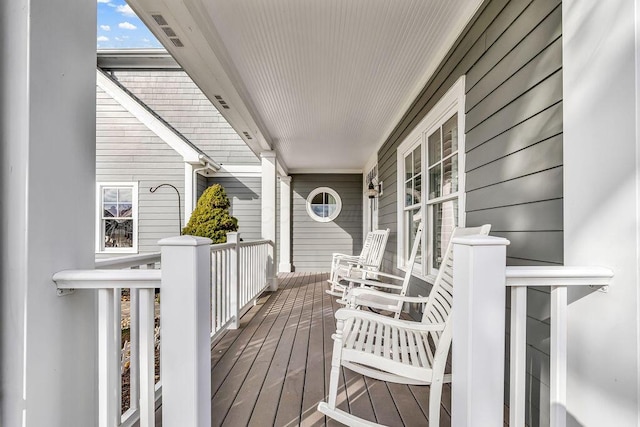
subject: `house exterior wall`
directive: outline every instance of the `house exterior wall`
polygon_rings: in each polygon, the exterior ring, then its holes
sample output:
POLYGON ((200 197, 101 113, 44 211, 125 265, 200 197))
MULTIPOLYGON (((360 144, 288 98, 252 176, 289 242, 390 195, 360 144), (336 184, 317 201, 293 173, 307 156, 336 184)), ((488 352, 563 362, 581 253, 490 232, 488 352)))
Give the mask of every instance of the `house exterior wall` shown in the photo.
POLYGON ((337 252, 351 254, 360 253, 362 245, 362 174, 294 174, 292 178, 292 262, 294 271, 325 272, 330 269, 332 253, 337 252), (319 187, 330 187, 340 195, 342 202, 342 209, 339 215, 334 221, 323 223, 313 220, 308 214, 306 208, 306 200, 311 191, 319 187))
MULTIPOLYGON (((492 235, 505 237, 511 241, 507 255, 509 265, 558 265, 563 263, 562 44, 562 9, 559 0, 490 0, 485 2, 448 54, 424 89, 378 152, 379 177, 384 183, 384 193, 379 202, 379 228, 392 228, 385 256, 385 269, 395 270, 397 245, 397 147, 409 134, 460 76, 466 75, 465 123, 466 177, 466 226, 492 223, 492 235)), ((549 294, 540 290, 529 290, 530 306, 528 324, 528 351, 527 358, 529 399, 526 422, 530 425, 545 425, 549 423, 549 324, 549 294)), ((427 294, 429 285, 414 278, 411 294, 427 294)))
POLYGON ((0 2, 0 35, 3 57, 0 67, 0 182, 3 198, 0 208, 0 347, 0 426, 97 426, 97 301, 95 291, 77 291, 70 296, 59 297, 51 280, 53 274, 61 270, 93 268, 93 227, 95 165, 94 161, 95 51, 96 3, 77 0, 50 2, 16 0, 0 2))
POLYGON ((228 164, 239 165, 243 164, 259 165, 261 161, 257 157, 184 71, 114 71, 113 76, 132 93, 190 141, 220 164, 228 164))
MULTIPOLYGON (((184 203, 184 163, 182 157, 124 108, 98 87, 97 89, 96 128, 96 182, 138 182, 138 253, 160 251, 157 242, 163 238, 178 235, 178 200, 174 190, 167 187, 160 188, 154 193, 149 192, 151 188, 164 183, 172 184, 179 190, 182 203, 184 203)), ((99 254, 98 257, 113 256, 113 254, 99 254)))
POLYGON ((230 214, 238 219, 240 237, 244 240, 257 240, 261 238, 261 179, 259 176, 215 177, 208 178, 208 187, 216 183, 223 186, 231 203, 230 214))
POLYGON ((568 265, 602 265, 612 269, 615 275, 607 293, 586 289, 569 290, 568 323, 568 365, 567 400, 568 426, 630 426, 639 424, 638 388, 639 376, 639 303, 640 183, 640 109, 640 27, 640 1, 615 0, 601 2, 594 0, 564 0, 563 5, 563 53, 565 57, 564 89, 565 93, 564 117, 565 189, 565 260, 568 265))

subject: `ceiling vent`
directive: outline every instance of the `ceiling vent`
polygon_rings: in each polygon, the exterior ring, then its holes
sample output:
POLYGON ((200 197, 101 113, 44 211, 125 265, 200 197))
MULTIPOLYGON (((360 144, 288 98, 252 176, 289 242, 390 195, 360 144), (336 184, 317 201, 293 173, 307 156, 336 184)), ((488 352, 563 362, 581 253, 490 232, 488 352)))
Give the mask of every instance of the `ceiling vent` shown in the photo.
POLYGON ((176 33, 174 31, 171 27, 161 27, 165 34, 169 37, 177 37, 176 33))
POLYGON ((214 95, 215 99, 217 100, 221 107, 225 109, 229 109, 230 108, 226 101, 219 95, 214 95))
POLYGON ((178 38, 170 38, 171 42, 177 47, 182 47, 184 46, 180 39, 178 38))
POLYGON ((244 131, 243 130, 243 135, 249 140, 253 139, 252 138, 248 132, 244 131))
POLYGON ((169 24, 164 17, 158 13, 158 14, 151 15, 151 16, 156 23, 162 27, 162 26, 169 25, 169 24))
POLYGON ((175 47, 184 47, 184 45, 178 37, 174 30, 171 28, 165 18, 160 14, 152 14, 151 16, 158 25, 169 39, 175 47))

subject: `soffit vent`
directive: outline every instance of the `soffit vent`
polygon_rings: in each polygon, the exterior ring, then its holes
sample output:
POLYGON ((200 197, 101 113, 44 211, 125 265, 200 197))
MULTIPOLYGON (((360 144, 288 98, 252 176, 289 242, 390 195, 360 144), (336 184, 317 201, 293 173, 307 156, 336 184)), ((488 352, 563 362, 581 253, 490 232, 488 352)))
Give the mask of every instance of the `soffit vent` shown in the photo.
POLYGON ((174 31, 171 27, 161 27, 165 34, 169 37, 177 37, 176 33, 174 31))
POLYGON ((250 134, 248 132, 244 131, 243 130, 243 135, 249 140, 253 139, 252 138, 250 134))
POLYGON ((165 18, 160 14, 152 14, 151 16, 158 25, 166 35, 175 47, 184 47, 184 45, 178 37, 174 30, 171 28, 165 18))
POLYGON ((178 38, 170 38, 171 42, 177 47, 182 47, 184 46, 180 39, 178 38))
POLYGON ((151 14, 152 17, 159 26, 168 26, 168 23, 161 14, 151 14))
POLYGON ((219 95, 214 95, 215 99, 217 100, 221 107, 225 109, 229 109, 230 108, 229 106, 223 98, 219 95))

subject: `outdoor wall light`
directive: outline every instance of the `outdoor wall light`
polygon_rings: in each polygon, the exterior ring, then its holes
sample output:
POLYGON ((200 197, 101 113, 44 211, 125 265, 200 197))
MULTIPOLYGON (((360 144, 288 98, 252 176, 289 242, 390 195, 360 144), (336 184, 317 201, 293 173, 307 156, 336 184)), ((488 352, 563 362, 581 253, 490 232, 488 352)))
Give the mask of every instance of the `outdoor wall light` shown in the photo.
POLYGON ((383 192, 383 189, 382 182, 376 185, 374 185, 373 181, 370 181, 367 189, 366 194, 370 200, 371 199, 381 196, 383 192))

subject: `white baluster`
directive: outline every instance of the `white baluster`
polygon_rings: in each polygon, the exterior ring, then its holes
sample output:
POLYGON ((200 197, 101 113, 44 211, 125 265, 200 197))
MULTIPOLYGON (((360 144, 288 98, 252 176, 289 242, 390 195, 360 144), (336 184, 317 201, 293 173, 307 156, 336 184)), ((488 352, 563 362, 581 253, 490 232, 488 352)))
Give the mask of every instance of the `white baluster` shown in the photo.
POLYGON ((155 341, 154 337, 155 327, 155 308, 154 304, 155 294, 155 289, 141 289, 139 292, 139 325, 138 329, 140 356, 139 382, 140 386, 140 427, 153 427, 155 423, 155 341))
POLYGON ((524 427, 525 423, 525 404, 526 382, 526 330, 527 308, 527 287, 523 286, 514 286, 511 290, 511 310, 510 351, 510 376, 509 425, 515 427, 524 427))
POLYGON ((129 327, 130 341, 130 359, 129 370, 130 390, 129 394, 130 402, 130 409, 135 410, 139 408, 140 391, 139 386, 139 378, 140 374, 139 367, 140 360, 139 356, 140 342, 139 326, 140 322, 139 317, 139 289, 130 289, 130 323, 129 327))
POLYGON ((99 401, 99 427, 110 427, 118 425, 120 420, 120 402, 118 401, 120 386, 120 343, 116 340, 120 326, 120 319, 115 317, 115 298, 116 292, 112 289, 98 289, 98 347, 99 401))
POLYGON ((566 388, 567 366, 567 286, 552 286, 551 291, 551 342, 550 355, 551 359, 550 386, 550 425, 553 427, 566 427, 566 388))

